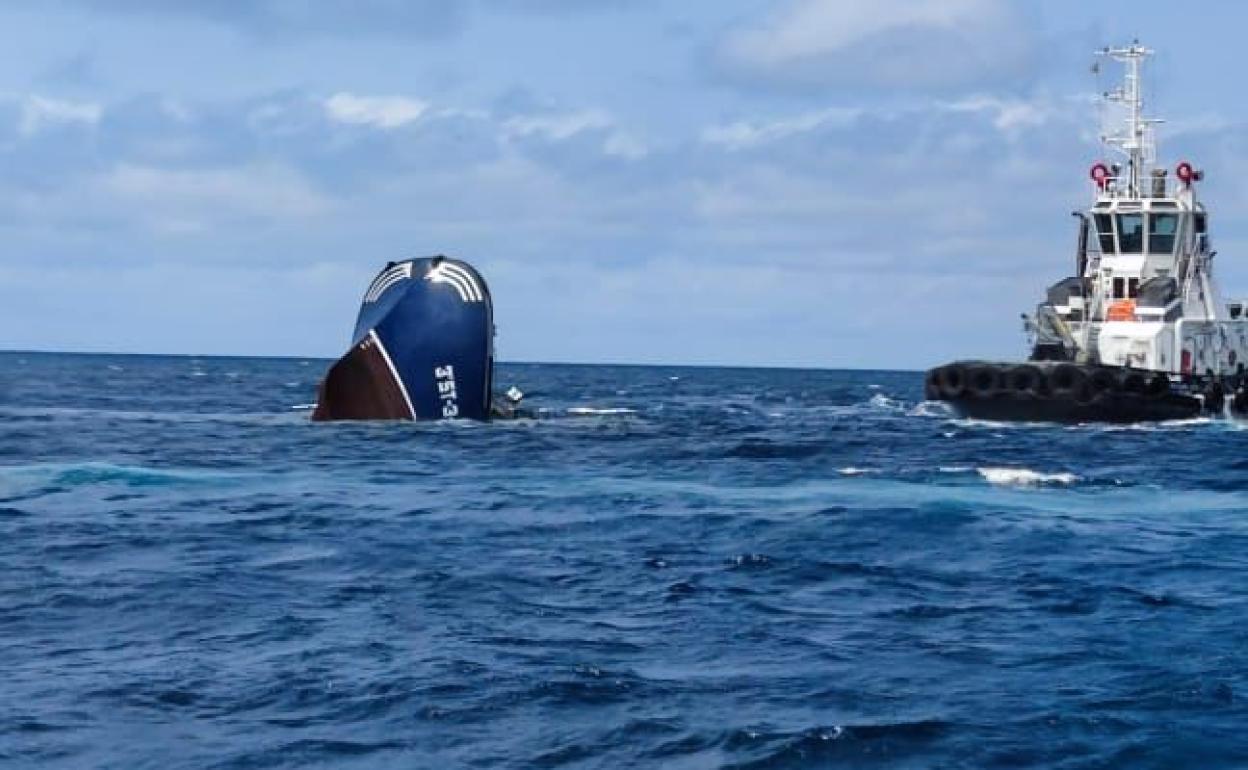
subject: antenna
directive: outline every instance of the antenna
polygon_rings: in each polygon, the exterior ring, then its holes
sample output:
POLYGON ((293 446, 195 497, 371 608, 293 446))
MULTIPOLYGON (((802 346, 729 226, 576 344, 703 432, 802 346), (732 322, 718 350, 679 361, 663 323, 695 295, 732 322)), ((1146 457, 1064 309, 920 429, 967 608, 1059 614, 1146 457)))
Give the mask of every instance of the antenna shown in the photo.
POLYGON ((1152 55, 1155 51, 1141 46, 1136 39, 1130 46, 1115 48, 1107 47, 1096 53, 1105 56, 1125 65, 1124 82, 1121 86, 1103 94, 1104 101, 1123 105, 1127 109, 1126 126, 1117 132, 1102 134, 1100 141, 1126 155, 1128 163, 1127 196, 1140 198, 1142 191, 1141 181, 1156 157, 1155 133, 1152 127, 1164 121, 1143 117, 1143 101, 1141 85, 1141 68, 1144 59, 1152 55))

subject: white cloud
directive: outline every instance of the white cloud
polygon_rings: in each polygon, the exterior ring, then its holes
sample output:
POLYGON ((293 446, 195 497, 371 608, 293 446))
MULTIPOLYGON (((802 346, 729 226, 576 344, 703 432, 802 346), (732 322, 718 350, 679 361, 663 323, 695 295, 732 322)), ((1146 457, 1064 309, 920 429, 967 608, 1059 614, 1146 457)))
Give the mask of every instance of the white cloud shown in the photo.
POLYGON ((615 119, 605 111, 596 108, 564 113, 550 113, 514 116, 503 121, 500 127, 504 138, 538 137, 555 142, 565 141, 588 132, 608 132, 602 142, 602 151, 605 155, 626 160, 639 160, 649 155, 651 149, 643 140, 626 131, 618 129, 615 119))
POLYGON ((608 136, 604 142, 603 151, 609 156, 622 158, 628 160, 638 160, 649 155, 650 150, 646 143, 631 134, 621 131, 615 131, 608 136))
POLYGON ((93 126, 97 125, 103 113, 102 107, 97 103, 65 101, 36 95, 31 95, 24 98, 21 105, 21 115, 18 128, 20 133, 26 136, 34 135, 49 125, 78 123, 93 126))
POLYGON ((908 88, 949 85, 997 77, 1019 64, 1026 54, 1026 34, 1015 7, 1006 0, 793 0, 760 24, 739 29, 728 35, 720 47, 721 61, 731 73, 748 79, 807 86, 851 83, 908 88))
POLYGON ((586 131, 604 130, 613 126, 614 122, 608 114, 600 110, 584 110, 570 113, 520 116, 510 118, 503 122, 502 127, 506 135, 523 137, 536 135, 560 142, 586 131))
POLYGON ((707 127, 701 134, 702 143, 720 146, 731 151, 746 149, 768 143, 798 134, 803 134, 828 125, 847 125, 862 114, 862 110, 854 108, 832 108, 786 118, 767 121, 739 121, 707 127))
POLYGON ((986 113, 991 115, 994 127, 1003 132, 1010 132, 1021 129, 1042 126, 1054 116, 1052 105, 1038 101, 1028 101, 1013 99, 1004 99, 988 96, 975 96, 941 105, 951 112, 986 113))
POLYGON ((829 108, 790 116, 764 119, 745 119, 708 126, 702 130, 699 138, 702 143, 733 152, 756 148, 825 129, 851 127, 856 120, 868 117, 883 121, 913 120, 924 123, 931 114, 950 113, 980 117, 1001 133, 1011 135, 1023 130, 1044 126, 1060 116, 1065 103, 1043 98, 1028 100, 978 95, 960 99, 943 101, 921 100, 885 107, 845 107, 829 108))
POLYGON ((762 27, 743 31, 730 40, 729 46, 744 59, 763 65, 775 65, 791 60, 819 56, 845 47, 871 35, 906 26, 949 28, 965 23, 984 13, 989 4, 983 0, 940 0, 936 2, 916 2, 912 0, 874 0, 867 2, 820 0, 804 0, 792 6, 787 12, 774 17, 762 27))
POLYGON ((123 208, 155 230, 168 233, 183 233, 204 230, 213 224, 241 219, 284 220, 313 218, 324 214, 331 209, 333 203, 298 173, 282 166, 259 164, 240 167, 209 169, 170 169, 122 163, 102 178, 102 186, 123 208))
POLYGON ((367 125, 382 129, 394 129, 418 120, 426 111, 429 106, 427 102, 402 96, 361 96, 345 92, 338 92, 325 100, 324 105, 327 114, 332 120, 343 123, 357 125, 367 125))

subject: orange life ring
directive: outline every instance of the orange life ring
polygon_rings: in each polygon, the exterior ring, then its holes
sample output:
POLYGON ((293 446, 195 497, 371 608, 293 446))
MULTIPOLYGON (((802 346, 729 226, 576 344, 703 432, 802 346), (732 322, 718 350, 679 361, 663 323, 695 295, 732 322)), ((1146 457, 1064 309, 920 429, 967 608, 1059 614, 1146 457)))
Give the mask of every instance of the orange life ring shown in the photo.
POLYGON ((1131 321, 1135 320, 1135 314, 1136 304, 1134 300, 1124 299, 1112 303, 1108 308, 1106 321, 1131 321))

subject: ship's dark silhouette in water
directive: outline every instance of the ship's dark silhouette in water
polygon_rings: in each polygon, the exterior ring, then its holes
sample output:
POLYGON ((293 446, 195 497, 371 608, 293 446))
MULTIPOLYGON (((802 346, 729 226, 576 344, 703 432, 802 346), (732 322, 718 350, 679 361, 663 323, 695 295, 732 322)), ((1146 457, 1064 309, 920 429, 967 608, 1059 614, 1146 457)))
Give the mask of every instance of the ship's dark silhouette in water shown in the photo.
POLYGON ((362 302, 349 351, 331 367, 321 385, 312 420, 431 420, 454 419, 487 420, 494 416, 513 416, 520 394, 513 389, 510 397, 492 399, 494 364, 494 324, 491 294, 482 276, 467 262, 440 256, 389 263, 369 285, 362 302))

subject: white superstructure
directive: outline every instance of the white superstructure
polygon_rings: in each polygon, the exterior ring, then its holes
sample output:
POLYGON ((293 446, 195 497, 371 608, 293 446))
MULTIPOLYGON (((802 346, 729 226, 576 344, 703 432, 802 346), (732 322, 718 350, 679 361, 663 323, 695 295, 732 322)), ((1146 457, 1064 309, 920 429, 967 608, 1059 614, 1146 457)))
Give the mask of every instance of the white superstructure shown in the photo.
POLYGON ((1172 176, 1166 168, 1156 166, 1154 126, 1161 121, 1144 118, 1140 76, 1143 61, 1153 52, 1137 44, 1121 48, 1107 48, 1097 53, 1124 65, 1124 85, 1103 95, 1107 102, 1126 112, 1121 129, 1101 136, 1104 144, 1120 156, 1115 163, 1095 163, 1090 172, 1096 196, 1092 207, 1078 214, 1081 220, 1077 275, 1053 285, 1028 327, 1036 336, 1033 359, 1074 361, 1199 376, 1242 374, 1248 361, 1248 323, 1242 303, 1224 301, 1216 281, 1208 215, 1194 188, 1203 175, 1188 162, 1177 163, 1172 176))

